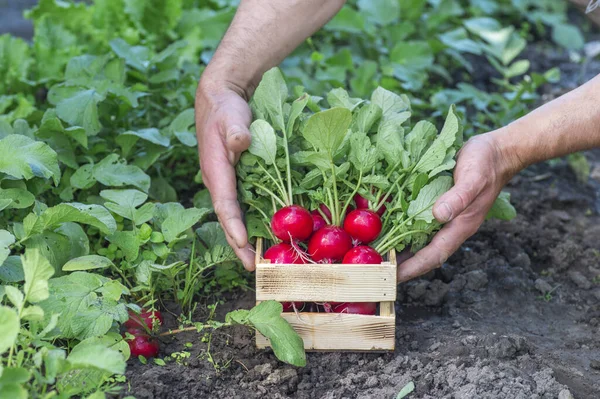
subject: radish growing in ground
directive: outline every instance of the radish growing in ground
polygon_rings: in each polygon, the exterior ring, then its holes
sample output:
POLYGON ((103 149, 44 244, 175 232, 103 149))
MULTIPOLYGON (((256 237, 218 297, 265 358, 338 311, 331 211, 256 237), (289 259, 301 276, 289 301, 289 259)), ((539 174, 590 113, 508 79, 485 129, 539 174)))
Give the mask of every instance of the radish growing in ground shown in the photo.
POLYGON ((348 233, 338 226, 330 225, 322 228, 313 234, 309 242, 308 249, 308 253, 314 261, 319 262, 327 259, 328 260, 337 261, 341 260, 344 256, 352 247, 352 238, 348 233))
POLYGON ((142 333, 137 335, 135 334, 131 334, 135 337, 131 340, 127 341, 131 352, 131 355, 135 357, 142 356, 146 358, 151 358, 157 356, 159 352, 159 342, 154 338, 146 334, 142 333))
POLYGON ((344 230, 350 234, 353 239, 360 243, 367 244, 377 239, 381 231, 382 225, 381 220, 375 212, 363 209, 357 209, 349 213, 344 222, 344 230))
POLYGON ((374 249, 368 246, 357 246, 348 251, 344 257, 342 263, 347 264, 381 264, 383 260, 380 254, 374 249))
POLYGON ((157 310, 152 310, 150 311, 142 309, 141 313, 138 314, 131 310, 129 310, 129 318, 123 325, 127 328, 135 328, 144 329, 144 325, 151 330, 152 330, 155 322, 157 326, 161 326, 163 323, 163 318, 161 312, 157 310))
POLYGON ((313 218, 309 211, 302 207, 297 205, 291 205, 279 209, 273 216, 271 223, 271 228, 274 235, 281 240, 288 243, 291 240, 303 241, 309 238, 313 231, 313 218))

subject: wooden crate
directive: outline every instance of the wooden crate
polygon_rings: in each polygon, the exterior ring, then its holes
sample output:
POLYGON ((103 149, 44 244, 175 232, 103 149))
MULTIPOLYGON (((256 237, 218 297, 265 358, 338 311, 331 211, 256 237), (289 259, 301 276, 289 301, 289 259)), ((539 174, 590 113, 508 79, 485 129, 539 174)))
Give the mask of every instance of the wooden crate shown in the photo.
MULTIPOLYGON (((394 305, 396 298, 396 255, 393 250, 389 253, 387 261, 379 265, 327 264, 273 264, 263 258, 263 241, 258 239, 256 249, 256 296, 257 304, 266 300, 273 300, 281 302, 379 302, 379 315, 366 315, 331 313, 287 312, 281 314, 302 338, 306 351, 393 351, 395 347, 395 310, 394 305)), ((256 344, 259 349, 270 346, 267 338, 257 332, 256 344)))

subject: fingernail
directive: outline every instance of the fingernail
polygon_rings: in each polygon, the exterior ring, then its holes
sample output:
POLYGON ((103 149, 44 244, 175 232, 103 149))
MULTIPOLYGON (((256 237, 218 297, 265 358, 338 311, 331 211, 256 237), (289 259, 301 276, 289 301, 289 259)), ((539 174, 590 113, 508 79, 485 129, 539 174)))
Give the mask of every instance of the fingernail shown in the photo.
POLYGON ((438 208, 438 215, 441 222, 446 222, 450 220, 452 216, 452 210, 448 203, 444 202, 442 202, 438 208))

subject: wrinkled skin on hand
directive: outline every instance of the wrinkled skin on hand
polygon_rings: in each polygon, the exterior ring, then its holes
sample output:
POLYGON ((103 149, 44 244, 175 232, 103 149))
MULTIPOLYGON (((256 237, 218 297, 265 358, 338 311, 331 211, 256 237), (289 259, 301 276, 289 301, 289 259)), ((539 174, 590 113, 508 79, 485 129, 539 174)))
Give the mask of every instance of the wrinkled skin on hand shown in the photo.
POLYGON ((247 102, 243 97, 244 93, 234 86, 220 85, 201 80, 196 93, 195 116, 201 170, 204 183, 210 192, 216 214, 224 230, 229 243, 243 263, 246 269, 251 271, 255 268, 253 251, 248 242, 247 233, 242 218, 241 210, 237 199, 235 165, 239 159, 241 153, 249 147, 251 138, 248 128, 251 122, 252 114, 247 102))
POLYGON ((471 138, 460 151, 454 173, 454 186, 437 200, 433 209, 433 214, 439 222, 446 223, 427 246, 411 256, 404 253, 399 256, 397 278, 399 283, 415 278, 441 266, 464 242, 477 231, 504 185, 520 170, 519 160, 510 154, 504 154, 495 135, 496 131, 471 138))

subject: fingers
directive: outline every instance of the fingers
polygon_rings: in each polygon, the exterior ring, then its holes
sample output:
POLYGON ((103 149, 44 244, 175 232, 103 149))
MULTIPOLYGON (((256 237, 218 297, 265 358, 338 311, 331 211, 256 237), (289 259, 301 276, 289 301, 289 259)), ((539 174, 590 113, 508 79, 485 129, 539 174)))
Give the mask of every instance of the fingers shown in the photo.
POLYGON ((458 168, 455 177, 455 185, 447 192, 442 195, 435 203, 433 209, 433 216, 441 223, 445 223, 454 219, 472 204, 485 187, 486 183, 479 173, 471 170, 463 172, 458 168))
POLYGON ((241 260, 243 265, 246 270, 251 271, 255 271, 255 252, 252 247, 248 243, 242 248, 238 248, 237 244, 233 238, 228 234, 226 230, 225 231, 226 238, 229 244, 233 249, 237 257, 241 260))
POLYGON ((210 192, 214 208, 220 223, 224 230, 230 244, 247 269, 254 270, 254 264, 247 238, 247 233, 242 218, 242 213, 237 198, 235 169, 228 159, 227 151, 221 146, 220 151, 217 147, 210 155, 210 158, 202 161, 204 181, 210 192))
POLYGON ((421 250, 417 252, 414 256, 398 266, 397 281, 401 282, 409 280, 422 275, 432 270, 441 266, 455 251, 459 249, 463 242, 475 233, 477 229, 483 220, 475 220, 470 216, 460 216, 451 222, 445 225, 434 237, 430 244, 421 250))

